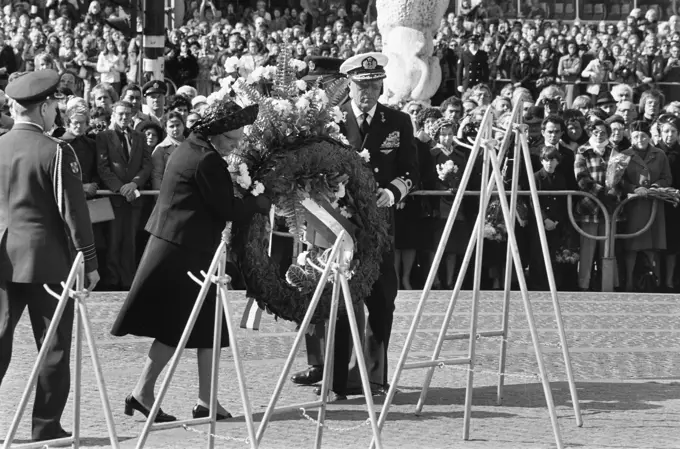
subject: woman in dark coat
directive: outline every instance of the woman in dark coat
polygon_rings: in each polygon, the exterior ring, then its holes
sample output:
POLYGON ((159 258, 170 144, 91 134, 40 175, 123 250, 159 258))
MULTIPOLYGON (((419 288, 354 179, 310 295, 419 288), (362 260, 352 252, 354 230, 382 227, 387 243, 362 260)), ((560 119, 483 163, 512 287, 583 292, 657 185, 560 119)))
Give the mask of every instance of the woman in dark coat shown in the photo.
MULTIPOLYGON (((434 165, 429 173, 421 172, 421 176, 426 179, 429 184, 428 189, 439 190, 458 190, 460 179, 467 163, 467 155, 458 147, 454 145, 454 124, 451 120, 443 118, 436 121, 433 126, 433 139, 438 143, 431 151, 434 165), (448 177, 444 176, 445 180, 440 179, 437 170, 443 168, 449 161, 453 163, 454 173, 448 177)), ((445 279, 442 284, 445 289, 454 289, 457 260, 458 255, 464 255, 471 235, 471 230, 463 207, 460 207, 450 234, 445 246, 444 268, 445 272, 445 279)), ((434 198, 434 208, 435 225, 433 231, 430 235, 433 254, 438 247, 442 238, 444 229, 453 205, 454 197, 439 196, 434 198)))
MULTIPOLYGON (((658 121, 661 138, 657 146, 665 153, 669 163, 672 180, 670 186, 676 189, 680 187, 680 143, 678 139, 678 134, 680 130, 680 118, 674 116, 669 114, 663 114, 658 121)), ((674 278, 677 255, 680 251, 680 233, 674 231, 675 227, 680 223, 680 207, 675 207, 669 203, 664 203, 665 207, 666 234, 665 281, 665 287, 670 292, 675 290, 674 278)))
MULTIPOLYGON (((672 182, 672 177, 669 163, 665 153, 651 144, 650 124, 641 120, 634 122, 631 126, 631 148, 622 153, 631 157, 624 175, 627 194, 633 193, 642 197, 646 196, 648 189, 652 187, 669 187, 672 182)), ((634 284, 633 274, 638 252, 645 252, 652 263, 655 276, 660 280, 660 262, 659 251, 666 251, 666 229, 665 210, 662 204, 657 209, 655 220, 649 229, 637 237, 624 240, 624 247, 626 251, 626 291, 632 291, 634 284)), ((625 232, 629 234, 635 233, 644 227, 649 220, 652 210, 652 201, 644 199, 639 199, 626 205, 625 211, 628 218, 625 227, 625 232)))
MULTIPOLYGON (((219 244, 227 222, 247 220, 255 213, 267 213, 271 202, 264 196, 236 198, 227 163, 223 159, 243 138, 243 127, 255 121, 258 109, 256 105, 243 109, 227 99, 211 105, 202 118, 192 128, 192 135, 176 149, 168 160, 157 203, 146 228, 151 235, 128 296, 113 326, 112 334, 118 337, 129 334, 154 338, 143 372, 137 384, 125 401, 125 413, 131 415, 135 409, 146 416, 154 402, 154 389, 157 378, 172 356, 183 332, 200 289, 188 276, 187 272, 197 273, 208 268, 219 244)), ((193 411, 194 418, 208 416, 216 289, 213 284, 210 289, 186 347, 197 348, 199 387, 198 402, 193 411)), ((228 346, 229 340, 226 324, 223 317, 221 347, 228 346)), ((174 421, 174 417, 159 411, 155 422, 174 421)), ((218 420, 232 416, 218 404, 218 420)), ((232 264, 226 268, 230 276, 238 275, 232 264)))

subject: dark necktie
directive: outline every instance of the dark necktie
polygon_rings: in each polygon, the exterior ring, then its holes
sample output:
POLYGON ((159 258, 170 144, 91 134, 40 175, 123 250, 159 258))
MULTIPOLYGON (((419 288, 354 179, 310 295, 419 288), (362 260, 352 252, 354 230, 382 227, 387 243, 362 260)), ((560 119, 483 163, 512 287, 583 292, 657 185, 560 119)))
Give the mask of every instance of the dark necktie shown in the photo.
POLYGON ((131 152, 130 143, 130 139, 127 130, 123 131, 120 131, 119 134, 120 139, 121 137, 121 142, 124 148, 124 152, 128 159, 130 158, 130 150, 131 152))
POLYGON ((366 112, 361 115, 361 121, 360 130, 362 137, 365 137, 369 130, 370 126, 370 125, 368 120, 369 116, 366 112))

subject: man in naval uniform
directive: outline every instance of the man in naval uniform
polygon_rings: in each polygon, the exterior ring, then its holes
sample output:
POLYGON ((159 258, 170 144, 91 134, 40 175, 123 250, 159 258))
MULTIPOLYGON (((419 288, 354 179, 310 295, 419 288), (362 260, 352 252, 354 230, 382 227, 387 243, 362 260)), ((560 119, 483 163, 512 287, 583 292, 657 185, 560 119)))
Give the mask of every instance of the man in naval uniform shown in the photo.
MULTIPOLYGON (((41 348, 58 302, 45 291, 42 284, 48 284, 56 291, 61 291, 60 283, 67 279, 76 251, 85 253, 85 287, 92 291, 99 279, 92 228, 81 179, 81 168, 75 153, 69 145, 44 135, 53 128, 58 111, 59 74, 52 70, 40 70, 28 73, 12 81, 7 87, 6 94, 13 99, 15 124, 11 130, 0 138, 0 383, 7 371, 11 358, 14 330, 25 308, 28 310, 37 347, 41 348)), ((38 377, 32 420, 32 436, 37 442, 70 436, 62 427, 60 422, 70 389, 70 359, 74 306, 72 300, 64 311, 51 346, 38 377)), ((13 405, 5 402, 5 408, 13 405)))
POLYGON ((473 35, 468 40, 468 49, 462 53, 461 59, 458 65, 457 81, 459 93, 480 84, 488 84, 490 75, 488 60, 488 54, 480 48, 479 36, 473 35))
MULTIPOLYGON (((411 120, 407 114, 389 108, 379 103, 378 99, 382 92, 388 58, 381 53, 372 52, 358 55, 347 59, 339 70, 350 78, 350 100, 340 107, 347 119, 341 124, 341 131, 357 151, 368 150, 370 157, 370 167, 374 173, 377 186, 377 207, 385 209, 385 215, 390 222, 390 233, 393 242, 394 228, 394 206, 406 197, 418 179, 417 153, 411 120)), ((360 330, 366 322, 365 344, 363 349, 373 394, 384 394, 389 386, 387 380, 387 353, 390 339, 398 285, 394 263, 394 247, 392 243, 384 254, 380 269, 381 273, 365 303, 368 313, 367 322, 362 307, 357 307, 357 319, 360 330)), ((352 350, 350 329, 346 316, 338 320, 334 355, 333 396, 330 400, 340 400, 351 394, 363 394, 358 367, 354 356, 350 357, 352 350)))

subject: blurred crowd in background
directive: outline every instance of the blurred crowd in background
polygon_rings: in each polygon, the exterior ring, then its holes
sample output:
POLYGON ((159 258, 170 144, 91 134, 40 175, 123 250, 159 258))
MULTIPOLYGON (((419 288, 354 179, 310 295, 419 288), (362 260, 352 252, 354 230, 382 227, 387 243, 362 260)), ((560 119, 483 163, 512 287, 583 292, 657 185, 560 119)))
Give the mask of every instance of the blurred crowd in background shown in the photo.
MULTIPOLYGON (((442 181, 441 168, 447 161, 464 168, 481 118, 490 105, 497 127, 508 129, 512 108, 519 104, 529 131, 532 167, 539 190, 579 190, 595 195, 610 213, 631 193, 643 197, 653 188, 674 188, 680 186, 680 88, 680 17, 660 8, 617 8, 617 21, 559 21, 555 3, 525 2, 518 12, 512 3, 486 0, 473 6, 465 2, 444 16, 436 34, 435 51, 442 68, 442 83, 431 101, 391 105, 411 115, 418 141, 422 190, 456 190, 457 185, 442 181), (606 179, 611 159, 624 156, 616 181, 606 179)), ((55 136, 71 141, 81 161, 85 194, 94 199, 97 189, 118 192, 134 178, 138 190, 159 189, 166 160, 207 105, 207 99, 228 78, 262 78, 266 67, 275 65, 281 50, 290 48, 302 78, 309 72, 308 61, 321 57, 341 58, 383 49, 374 7, 367 1, 332 1, 231 2, 206 0, 186 2, 183 20, 171 15, 166 39, 165 80, 149 80, 140 68, 142 52, 142 18, 131 27, 130 11, 116 3, 72 0, 2 2, 0 37, 0 89, 23 72, 53 67, 61 73, 62 125, 55 136), (112 157, 98 133, 115 128, 126 149, 141 148, 141 157, 112 157)), ((671 231, 680 215, 671 203, 658 202, 651 228, 616 245, 616 287, 628 291, 677 291, 676 256, 680 249, 680 238, 671 231)), ((402 289, 422 288, 453 198, 412 196, 397 206, 396 234, 397 268, 402 289)), ((146 240, 143 228, 155 201, 152 196, 137 197, 128 189, 112 199, 117 219, 95 225, 105 289, 128 289, 146 240)), ((566 196, 544 196, 540 202, 559 289, 568 290, 600 290, 603 243, 578 235, 570 221, 566 196)), ((535 224, 528 199, 518 202, 516 233, 531 288, 548 288, 535 224)), ((452 288, 477 212, 478 197, 465 199, 434 288, 452 288)), ((502 288, 507 232, 500 218, 498 201, 492 200, 486 214, 485 288, 502 288)), ((604 236, 604 217, 590 198, 574 197, 573 217, 583 232, 604 236)), ((628 203, 619 217, 619 232, 632 233, 642 230, 653 211, 651 200, 642 198, 628 203)), ((0 127, 7 131, 13 123, 4 98, 0 127)), ((513 159, 504 161, 506 181, 510 186, 513 159)), ((478 190, 481 176, 475 176, 467 190, 478 190)))

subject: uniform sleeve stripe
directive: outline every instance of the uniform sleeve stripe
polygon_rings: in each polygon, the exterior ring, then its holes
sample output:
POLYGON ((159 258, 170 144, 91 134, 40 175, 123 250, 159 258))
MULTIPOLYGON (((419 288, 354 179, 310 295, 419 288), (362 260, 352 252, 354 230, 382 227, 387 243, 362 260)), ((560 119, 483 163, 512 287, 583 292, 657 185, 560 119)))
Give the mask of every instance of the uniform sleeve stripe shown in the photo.
POLYGON ((76 248, 76 251, 83 251, 83 252, 95 249, 95 246, 93 242, 92 244, 82 247, 76 248))
POLYGON ((396 188, 397 188, 400 194, 401 198, 403 198, 408 194, 409 190, 408 184, 403 180, 400 178, 395 178, 395 179, 391 181, 391 186, 392 185, 396 188))

